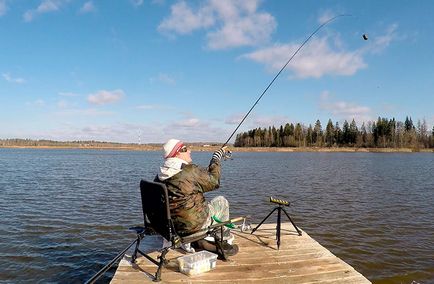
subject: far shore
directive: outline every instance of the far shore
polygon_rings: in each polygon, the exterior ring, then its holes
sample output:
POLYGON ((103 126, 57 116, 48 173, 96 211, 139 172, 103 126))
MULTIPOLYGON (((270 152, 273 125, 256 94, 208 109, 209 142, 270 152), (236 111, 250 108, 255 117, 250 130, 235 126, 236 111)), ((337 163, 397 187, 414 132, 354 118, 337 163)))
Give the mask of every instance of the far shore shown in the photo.
MULTIPOLYGON (((422 148, 418 149, 408 148, 372 148, 336 147, 261 147, 237 147, 229 146, 228 149, 233 152, 362 152, 385 153, 406 153, 419 152, 434 153, 434 149, 428 149, 422 148)), ((114 150, 137 151, 161 151, 161 146, 155 145, 135 145, 103 147, 104 146, 93 146, 89 145, 83 146, 76 145, 78 146, 0 146, 0 148, 25 149, 81 149, 86 150, 90 149, 93 150, 114 150)), ((194 145, 189 147, 193 151, 214 151, 220 148, 220 145, 206 146, 200 146, 194 145)))

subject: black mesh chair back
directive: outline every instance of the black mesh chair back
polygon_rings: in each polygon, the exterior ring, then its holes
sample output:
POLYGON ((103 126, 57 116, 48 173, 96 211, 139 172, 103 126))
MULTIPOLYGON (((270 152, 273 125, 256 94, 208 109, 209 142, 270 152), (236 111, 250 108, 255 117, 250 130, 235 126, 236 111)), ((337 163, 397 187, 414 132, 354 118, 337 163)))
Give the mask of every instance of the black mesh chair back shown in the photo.
POLYGON ((141 198, 142 202, 142 206, 146 228, 150 228, 162 236, 167 240, 171 240, 174 233, 174 230, 170 214, 169 202, 167 190, 165 184, 156 182, 141 180, 140 185, 141 198))

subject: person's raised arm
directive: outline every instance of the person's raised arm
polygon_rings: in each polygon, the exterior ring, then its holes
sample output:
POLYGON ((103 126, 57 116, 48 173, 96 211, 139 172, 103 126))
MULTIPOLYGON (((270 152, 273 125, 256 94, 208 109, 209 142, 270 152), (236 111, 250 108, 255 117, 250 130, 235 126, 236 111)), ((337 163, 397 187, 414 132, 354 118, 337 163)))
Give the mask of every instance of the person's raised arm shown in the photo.
POLYGON ((221 168, 220 162, 225 152, 227 147, 224 147, 214 152, 210 161, 208 168, 203 168, 199 169, 200 173, 199 172, 196 178, 196 181, 200 186, 203 192, 207 192, 219 188, 220 184, 221 168))
POLYGON ((213 162, 220 162, 221 158, 225 155, 227 147, 228 146, 225 146, 220 149, 214 152, 213 154, 210 162, 210 167, 213 162))

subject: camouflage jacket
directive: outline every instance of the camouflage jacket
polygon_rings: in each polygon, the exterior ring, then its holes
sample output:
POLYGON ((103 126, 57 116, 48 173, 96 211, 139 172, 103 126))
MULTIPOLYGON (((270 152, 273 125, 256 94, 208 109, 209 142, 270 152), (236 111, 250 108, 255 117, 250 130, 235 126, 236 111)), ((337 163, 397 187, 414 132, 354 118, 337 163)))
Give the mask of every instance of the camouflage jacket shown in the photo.
MULTIPOLYGON (((193 164, 183 165, 182 171, 167 179, 162 182, 167 186, 171 213, 176 231, 179 235, 183 236, 191 234, 200 230, 207 220, 209 213, 208 203, 205 201, 204 193, 218 188, 220 184, 221 169, 219 161, 212 160, 208 168, 204 168, 193 164)), ((156 180, 160 182, 157 175, 156 180)))

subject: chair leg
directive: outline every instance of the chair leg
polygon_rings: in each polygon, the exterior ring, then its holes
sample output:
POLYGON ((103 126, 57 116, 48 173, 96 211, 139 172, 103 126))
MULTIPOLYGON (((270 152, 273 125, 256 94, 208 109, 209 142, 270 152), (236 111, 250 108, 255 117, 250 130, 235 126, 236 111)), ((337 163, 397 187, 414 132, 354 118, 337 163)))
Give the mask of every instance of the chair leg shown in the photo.
POLYGON ((155 279, 152 281, 156 282, 160 282, 161 280, 161 270, 163 266, 166 262, 165 254, 166 255, 168 253, 169 249, 167 248, 163 250, 161 254, 158 258, 159 258, 159 263, 157 271, 155 275, 155 279))
POLYGON ((220 255, 223 261, 227 261, 228 259, 226 256, 225 252, 222 245, 223 243, 223 226, 222 228, 221 226, 219 232, 216 231, 214 231, 213 235, 216 247, 217 253, 218 254, 220 255), (219 238, 218 234, 220 232, 220 236, 219 238))
POLYGON ((136 259, 137 259, 137 255, 139 248, 142 236, 139 234, 137 234, 137 239, 135 247, 134 252, 131 258, 131 263, 135 263, 136 259))
POLYGON ((221 256, 223 261, 227 261, 229 259, 226 256, 226 255, 222 246, 222 241, 220 240, 215 240, 216 247, 217 249, 217 253, 221 256))

